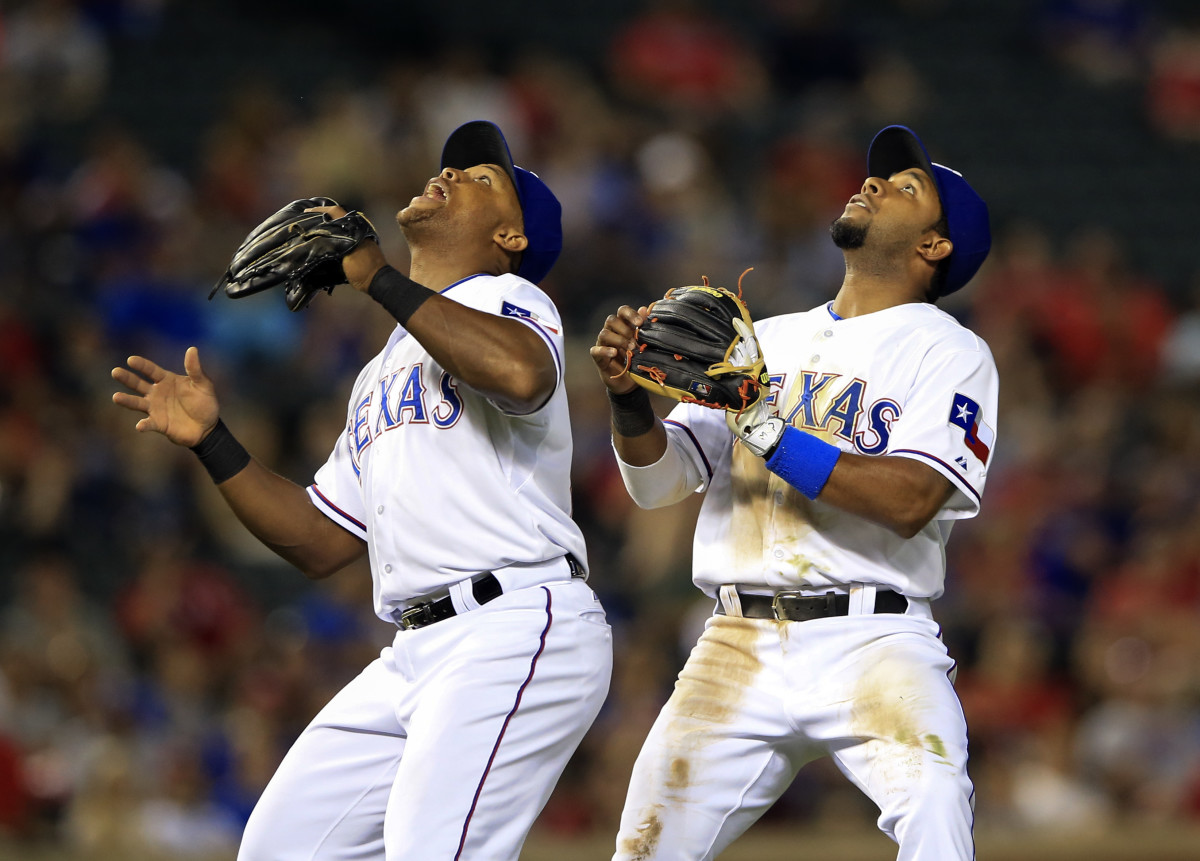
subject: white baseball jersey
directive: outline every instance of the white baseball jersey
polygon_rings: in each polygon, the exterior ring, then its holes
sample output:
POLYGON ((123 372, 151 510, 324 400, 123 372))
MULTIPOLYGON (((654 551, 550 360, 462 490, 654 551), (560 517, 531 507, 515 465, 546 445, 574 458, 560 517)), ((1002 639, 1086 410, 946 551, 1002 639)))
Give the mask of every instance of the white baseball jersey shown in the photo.
POLYGON ((570 553, 586 567, 584 538, 571 517, 570 487, 571 433, 563 376, 563 332, 556 307, 540 288, 512 274, 498 276, 476 275, 446 287, 441 294, 471 308, 520 320, 546 339, 558 369, 559 382, 548 403, 528 416, 505 415, 486 399, 451 377, 403 327, 397 326, 383 349, 360 373, 350 397, 345 430, 307 492, 323 513, 368 543, 376 614, 388 620, 408 603, 483 572, 553 560, 570 553))
POLYGON ((940 597, 944 583, 944 544, 954 520, 977 514, 995 439, 998 380, 992 353, 981 339, 934 305, 911 303, 852 318, 836 319, 829 303, 807 312, 772 317, 754 324, 771 377, 771 410, 797 427, 847 451, 870 455, 893 455, 919 460, 947 477, 956 489, 946 505, 916 537, 905 540, 886 528, 807 497, 767 470, 763 461, 733 442, 721 411, 688 404, 678 405, 665 423, 671 440, 708 490, 699 517, 694 546, 694 580, 709 596, 729 582, 758 591, 844 589, 850 583, 876 584, 918 599, 940 597))
POLYGON ((977 513, 993 445, 998 376, 989 350, 980 339, 931 304, 906 304, 858 317, 838 320, 828 306, 759 321, 756 330, 772 381, 771 411, 846 452, 915 458, 948 477, 956 490, 932 523, 911 539, 803 495, 766 469, 764 462, 733 441, 722 411, 683 404, 666 421, 670 448, 656 466, 621 469, 632 494, 644 505, 669 504, 693 489, 706 489, 694 540, 693 580, 709 595, 721 598, 635 761, 613 861, 707 861, 718 856, 777 800, 806 762, 826 754, 879 808, 878 827, 900 845, 901 859, 972 859, 973 788, 967 773, 967 727, 952 684, 954 667, 926 601, 910 599, 907 613, 873 613, 875 587, 891 588, 915 599, 939 597, 944 585, 944 541, 953 520, 977 513), (743 616, 744 593, 785 591, 848 593, 848 614, 793 622, 743 616))

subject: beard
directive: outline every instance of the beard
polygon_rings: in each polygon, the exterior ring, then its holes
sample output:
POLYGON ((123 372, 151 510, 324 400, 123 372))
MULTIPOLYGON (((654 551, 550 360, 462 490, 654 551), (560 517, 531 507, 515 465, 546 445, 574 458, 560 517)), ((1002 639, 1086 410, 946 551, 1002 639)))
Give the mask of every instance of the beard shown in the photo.
POLYGON ((830 227, 830 234, 835 245, 842 250, 853 250, 862 248, 865 243, 868 227, 854 224, 849 218, 840 217, 833 221, 830 227))

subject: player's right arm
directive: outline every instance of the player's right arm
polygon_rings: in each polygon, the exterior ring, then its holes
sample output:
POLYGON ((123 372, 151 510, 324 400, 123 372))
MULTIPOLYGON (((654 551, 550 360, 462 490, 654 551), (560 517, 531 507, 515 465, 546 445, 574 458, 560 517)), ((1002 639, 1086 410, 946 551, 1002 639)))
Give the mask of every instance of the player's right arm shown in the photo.
MULTIPOLYGON (((366 543, 334 523, 314 506, 304 488, 273 472, 251 457, 244 467, 216 485, 242 524, 271 550, 313 579, 327 577, 361 557, 366 551, 366 543)), ((219 405, 212 381, 203 372, 196 347, 191 347, 184 356, 185 375, 175 374, 142 357, 134 356, 127 360, 128 368, 113 368, 112 377, 131 391, 113 393, 113 403, 144 415, 135 426, 139 432, 157 432, 178 445, 194 448, 208 437, 218 425, 219 405)))
POLYGON ((590 353, 609 395, 613 444, 624 483, 632 499, 642 508, 658 508, 676 503, 703 487, 706 479, 672 442, 662 422, 653 411, 646 391, 637 385, 626 371, 628 351, 635 349, 634 334, 650 312, 646 306, 636 310, 629 306, 622 306, 615 314, 608 317, 590 353))
POLYGON ((626 305, 619 308, 616 314, 608 316, 595 344, 590 349, 590 354, 609 393, 612 416, 614 446, 621 461, 636 467, 650 466, 661 459, 668 446, 667 436, 662 422, 655 416, 651 422, 648 416, 644 424, 622 420, 621 400, 623 396, 637 395, 639 391, 643 392, 626 372, 628 351, 636 349, 634 338, 637 327, 644 322, 650 310, 646 307, 636 310, 626 305))

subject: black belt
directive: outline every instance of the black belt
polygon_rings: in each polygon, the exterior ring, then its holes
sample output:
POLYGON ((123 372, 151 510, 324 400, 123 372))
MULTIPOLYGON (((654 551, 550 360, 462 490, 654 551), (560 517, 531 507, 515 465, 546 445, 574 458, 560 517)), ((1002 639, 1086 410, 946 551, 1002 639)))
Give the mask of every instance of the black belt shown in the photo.
MULTIPOLYGON (((803 596, 796 593, 783 592, 775 595, 739 594, 743 618, 774 619, 782 621, 805 621, 820 618, 848 615, 850 595, 830 593, 818 596, 803 596)), ((909 604, 906 597, 892 590, 877 590, 875 598, 873 613, 904 614, 909 604)), ((719 602, 716 613, 725 614, 724 608, 719 602)))
MULTIPOLYGON (((416 604, 394 615, 395 624, 403 630, 411 630, 424 627, 457 615, 451 596, 447 595, 438 599, 416 604)), ((503 594, 503 587, 493 572, 487 572, 473 579, 471 586, 472 594, 478 604, 483 605, 493 600, 503 594)), ((583 569, 571 554, 567 554, 565 558, 573 578, 584 576, 583 569)))

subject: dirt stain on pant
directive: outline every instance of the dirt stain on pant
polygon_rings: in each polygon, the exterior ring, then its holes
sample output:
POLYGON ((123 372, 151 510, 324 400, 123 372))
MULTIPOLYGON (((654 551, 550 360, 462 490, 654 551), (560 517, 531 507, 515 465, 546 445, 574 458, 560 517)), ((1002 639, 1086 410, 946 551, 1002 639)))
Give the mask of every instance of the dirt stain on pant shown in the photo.
POLYGON ((670 722, 660 739, 649 802, 640 817, 636 835, 621 839, 618 854, 633 861, 644 861, 655 856, 664 830, 663 816, 685 816, 703 749, 716 738, 715 729, 727 724, 737 715, 747 689, 752 686, 762 666, 754 647, 761 630, 761 623, 739 618, 718 616, 703 634, 686 662, 664 711, 670 722))
POLYGON ((923 713, 927 705, 927 698, 911 668, 901 661, 883 660, 862 675, 855 689, 851 717, 851 728, 855 735, 880 746, 876 761, 877 772, 890 793, 904 791, 920 779, 927 753, 945 760, 947 747, 940 736, 922 731, 923 713))

